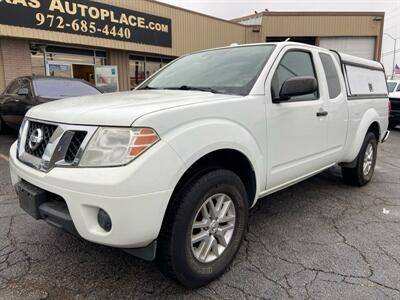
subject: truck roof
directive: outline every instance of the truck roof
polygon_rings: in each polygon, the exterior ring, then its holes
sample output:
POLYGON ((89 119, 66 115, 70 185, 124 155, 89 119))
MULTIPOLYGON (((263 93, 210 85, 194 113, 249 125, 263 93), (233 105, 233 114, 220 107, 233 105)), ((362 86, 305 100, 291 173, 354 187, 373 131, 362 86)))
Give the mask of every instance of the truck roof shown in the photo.
POLYGON ((276 44, 290 45, 294 45, 305 46, 312 48, 329 50, 338 54, 339 54, 340 57, 343 63, 358 65, 359 65, 371 68, 383 70, 383 68, 382 64, 376 61, 363 58, 351 55, 333 50, 320 47, 306 44, 302 43, 293 42, 287 41, 289 42, 280 42, 276 44))
MULTIPOLYGON (((269 44, 274 45, 278 45, 281 47, 288 45, 295 45, 309 48, 329 50, 338 54, 340 57, 343 63, 364 66, 370 68, 382 70, 384 69, 383 65, 379 62, 372 60, 362 58, 333 50, 320 47, 302 43, 287 41, 283 42, 266 42, 262 43, 244 44, 239 45, 237 44, 233 44, 230 46, 215 48, 216 49, 220 49, 234 47, 244 47, 269 44)), ((208 51, 208 50, 199 51, 199 52, 208 51)), ((211 50, 213 49, 208 49, 211 50)))
POLYGON ((358 57, 343 53, 339 53, 340 56, 344 64, 345 63, 360 65, 376 69, 382 70, 384 69, 383 65, 379 62, 362 58, 358 57))

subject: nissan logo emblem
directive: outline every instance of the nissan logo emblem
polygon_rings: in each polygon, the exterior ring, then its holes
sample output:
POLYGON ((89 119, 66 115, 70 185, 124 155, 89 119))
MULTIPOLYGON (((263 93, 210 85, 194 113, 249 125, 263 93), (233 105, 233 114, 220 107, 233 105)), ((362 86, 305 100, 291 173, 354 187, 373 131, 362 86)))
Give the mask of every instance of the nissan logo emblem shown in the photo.
POLYGON ((31 134, 29 138, 29 148, 33 151, 37 150, 40 145, 43 141, 44 136, 43 134, 43 130, 39 128, 36 128, 31 134))

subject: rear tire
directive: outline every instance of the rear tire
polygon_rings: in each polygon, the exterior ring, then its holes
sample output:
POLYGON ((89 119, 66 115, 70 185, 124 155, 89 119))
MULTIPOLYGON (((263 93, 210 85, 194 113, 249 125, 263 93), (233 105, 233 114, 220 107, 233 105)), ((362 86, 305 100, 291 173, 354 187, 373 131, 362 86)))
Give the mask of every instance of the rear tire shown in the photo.
POLYGON ((159 268, 163 274, 179 282, 189 288, 196 288, 207 284, 223 274, 234 258, 243 240, 248 218, 248 198, 244 185, 239 177, 231 171, 224 169, 218 169, 210 171, 194 180, 190 180, 173 198, 170 206, 167 211, 161 232, 158 241, 157 256, 156 260, 159 268))
POLYGON ((356 159, 356 165, 352 168, 342 167, 342 173, 343 179, 345 183, 354 186, 363 186, 370 182, 372 178, 374 171, 376 163, 377 155, 377 143, 376 136, 372 132, 368 132, 364 140, 363 144, 359 153, 356 159))

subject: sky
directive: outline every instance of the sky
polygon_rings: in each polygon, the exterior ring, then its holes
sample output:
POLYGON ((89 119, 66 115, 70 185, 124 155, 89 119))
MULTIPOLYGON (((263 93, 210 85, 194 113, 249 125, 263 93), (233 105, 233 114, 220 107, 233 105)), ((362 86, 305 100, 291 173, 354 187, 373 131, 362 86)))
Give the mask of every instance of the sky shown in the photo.
MULTIPOLYGON (((231 19, 251 14, 255 11, 262 11, 265 9, 272 11, 384 11, 386 14, 384 32, 389 34, 394 37, 399 39, 397 42, 397 48, 396 63, 400 65, 400 0, 374 0, 376 1, 354 0, 347 1, 343 0, 316 0, 312 1, 308 0, 269 0, 263 1, 243 0, 158 0, 162 2, 200 12, 210 15, 225 19, 231 19)), ((393 53, 394 41, 384 34, 382 53, 383 53, 382 60, 387 70, 392 70, 393 53)))

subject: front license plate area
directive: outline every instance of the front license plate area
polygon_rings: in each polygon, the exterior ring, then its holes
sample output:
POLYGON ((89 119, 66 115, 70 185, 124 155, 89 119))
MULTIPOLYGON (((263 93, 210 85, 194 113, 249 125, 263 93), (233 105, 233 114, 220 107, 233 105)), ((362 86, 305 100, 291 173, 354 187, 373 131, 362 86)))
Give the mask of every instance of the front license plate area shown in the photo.
POLYGON ((47 201, 47 192, 41 189, 26 182, 21 182, 17 184, 16 189, 19 199, 20 207, 26 212, 30 215, 37 220, 41 218, 39 210, 39 206, 47 201))

